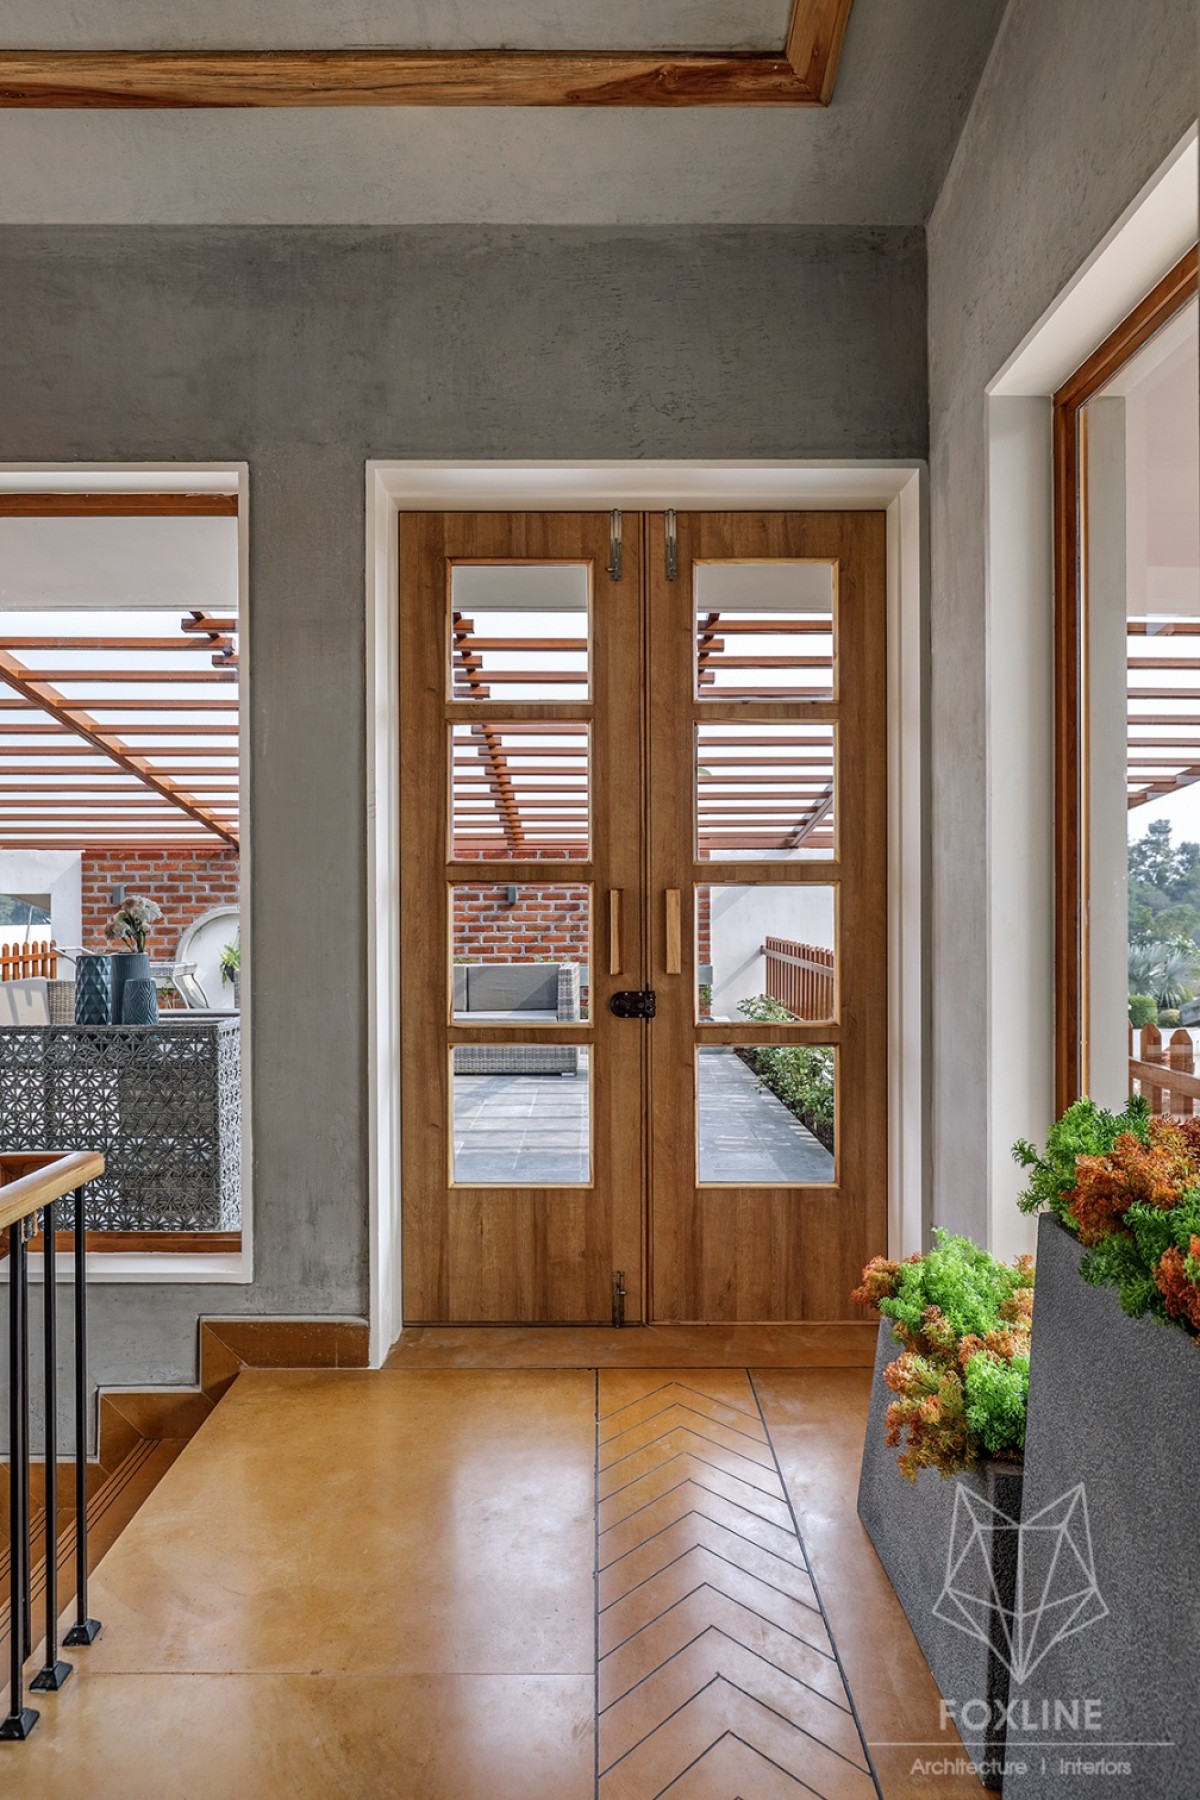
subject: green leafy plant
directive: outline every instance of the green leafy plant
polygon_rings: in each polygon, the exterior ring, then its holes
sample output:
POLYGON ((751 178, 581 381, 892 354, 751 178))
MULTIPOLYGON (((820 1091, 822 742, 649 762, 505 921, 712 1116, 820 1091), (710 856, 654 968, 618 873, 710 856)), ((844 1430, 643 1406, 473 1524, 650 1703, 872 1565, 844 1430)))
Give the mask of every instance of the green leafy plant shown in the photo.
POLYGON ((1027 1142, 1016 1145, 1013 1156, 1030 1174, 1030 1186, 1018 1201, 1025 1212, 1047 1208, 1085 1247, 1079 1272, 1091 1285, 1113 1287, 1124 1311, 1131 1317, 1146 1317, 1200 1335, 1200 1119, 1173 1120, 1151 1115, 1144 1099, 1133 1099, 1123 1113, 1106 1112, 1087 1099, 1075 1103, 1052 1128, 1041 1156, 1027 1142))
MULTIPOLYGON (((834 1051, 818 1046, 773 1046, 739 1049, 738 1053, 769 1091, 773 1092, 831 1153, 834 1148, 835 1122, 834 1051)), ((738 1011, 755 1023, 795 1023, 793 1014, 765 994, 739 1001, 738 1011)))
POLYGON ((240 938, 222 946, 219 959, 221 979, 223 983, 234 983, 240 973, 240 938))
POLYGON ((1122 1112, 1107 1111, 1086 1097, 1074 1103, 1050 1129, 1044 1151, 1040 1153, 1028 1140, 1017 1140, 1012 1153, 1015 1161, 1026 1171, 1030 1185, 1017 1199, 1022 1212, 1035 1213, 1047 1208, 1072 1229, 1076 1227, 1067 1217, 1076 1184, 1076 1165, 1080 1156, 1091 1155, 1107 1156, 1122 1133, 1131 1133, 1142 1142, 1149 1142, 1149 1105, 1142 1097, 1136 1096, 1122 1112))
POLYGON ((1027 1256, 1009 1267, 966 1239, 937 1230, 930 1253, 898 1263, 879 1257, 867 1265, 855 1301, 876 1306, 891 1322, 901 1353, 885 1372, 885 1382, 896 1397, 887 1409, 887 1444, 901 1449, 897 1465, 904 1476, 914 1481, 922 1468, 937 1468, 943 1477, 974 1467, 983 1456, 1020 1457, 1025 1442, 1034 1269, 1027 1256))
POLYGON ((1128 952, 1128 976, 1130 993, 1152 994, 1158 1008, 1175 1008, 1192 996, 1192 984, 1200 967, 1196 943, 1188 939, 1152 939, 1131 943, 1128 952))
POLYGON ((1177 1028, 1180 1024, 1180 1013, 1178 1008, 1166 1008, 1159 1011, 1157 1021, 1159 1026, 1165 1028, 1177 1028))
POLYGON ((1131 1025, 1139 1030, 1145 1026, 1156 1022, 1158 1014, 1158 1005, 1153 996, 1145 994, 1130 994, 1128 1005, 1128 1014, 1131 1025))

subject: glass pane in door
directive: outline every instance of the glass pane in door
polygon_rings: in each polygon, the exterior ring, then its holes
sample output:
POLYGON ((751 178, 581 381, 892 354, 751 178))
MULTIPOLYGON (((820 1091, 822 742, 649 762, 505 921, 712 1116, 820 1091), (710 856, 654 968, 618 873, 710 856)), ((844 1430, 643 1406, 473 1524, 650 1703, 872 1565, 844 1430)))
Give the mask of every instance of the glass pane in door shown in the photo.
POLYGON ((835 566, 829 562, 779 561, 697 563, 695 567, 696 693, 701 700, 832 700, 835 688, 835 566))
POLYGON ((451 727, 453 768, 451 859, 584 860, 589 856, 589 727, 582 723, 543 720, 516 724, 486 722, 456 723, 451 727))
POLYGON ((837 1017, 836 927, 837 889, 824 885, 715 884, 697 886, 695 900, 698 975, 697 1016, 701 1022, 830 1022, 837 1017))
POLYGON ((835 1182, 836 1051, 828 1046, 702 1046, 697 1052, 697 1172, 699 1182, 732 1185, 826 1185, 835 1182))
POLYGON ((589 692, 589 614, 590 566, 585 563, 526 564, 455 563, 451 569, 450 694, 457 701, 520 701, 584 700, 589 692))
POLYGON ((452 1052, 452 1180, 456 1185, 503 1186, 569 1186, 589 1183, 591 1174, 589 1048, 543 1041, 515 1044, 457 1045, 452 1052))
POLYGON ((700 723, 696 729, 696 791, 697 853, 698 859, 808 861, 832 860, 836 853, 836 726, 827 722, 777 724, 748 720, 744 723, 700 723))
POLYGON ((577 1024, 588 1017, 589 939, 589 890, 586 885, 558 883, 481 883, 455 884, 451 890, 452 1013, 456 1023, 537 1026, 577 1024))

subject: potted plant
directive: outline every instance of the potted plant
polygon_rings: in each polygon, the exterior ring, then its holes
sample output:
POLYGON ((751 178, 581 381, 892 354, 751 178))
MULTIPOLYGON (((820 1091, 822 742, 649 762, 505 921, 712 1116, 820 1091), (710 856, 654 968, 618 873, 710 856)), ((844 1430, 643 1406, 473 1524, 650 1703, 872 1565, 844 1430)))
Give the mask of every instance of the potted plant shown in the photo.
POLYGON ((106 926, 106 939, 122 946, 124 953, 113 958, 112 975, 113 1019, 122 1024, 151 1024, 158 1019, 156 987, 151 975, 146 946, 149 931, 163 916, 161 908, 146 896, 134 895, 127 898, 106 926))
POLYGON ((878 1256, 868 1265, 853 1299, 882 1313, 857 1509, 947 1704, 960 1708, 971 1700, 987 1714, 974 1737, 963 1736, 985 1786, 1000 1786, 1011 1659, 1002 1602, 1015 1603, 1034 1270, 1029 1257, 1005 1266, 965 1238, 935 1230, 932 1251, 897 1263, 878 1256), (979 1603, 990 1595, 1000 1599, 999 1610, 979 1603))
MULTIPOLYGON (((1144 1794, 1192 1793, 1200 1745, 1194 1697, 1197 1650, 1196 1594, 1200 1591, 1200 1535, 1195 1531, 1195 1445, 1200 1435, 1200 1120, 1155 1117, 1137 1097, 1117 1112, 1080 1099, 1054 1125, 1042 1152, 1023 1142, 1014 1150, 1029 1179, 1020 1206, 1038 1214, 1038 1302, 1033 1337, 1026 1454, 1025 1517, 1045 1516, 1067 1494, 1077 1494, 1082 1526, 1063 1550, 1078 1557, 1080 1536, 1086 1535, 1094 1568, 1091 1597, 1063 1631, 1051 1631, 1021 1693, 1033 1715, 1063 1696, 1087 1695, 1100 1714, 1104 1740, 1132 1744, 1134 1786, 1144 1794)), ((1047 1797, 1059 1791, 1033 1767, 1010 1787, 1013 1795, 1047 1797)))
POLYGON ((233 987, 234 1006, 240 1008, 240 936, 223 946, 220 953, 220 972, 222 983, 228 983, 233 987))

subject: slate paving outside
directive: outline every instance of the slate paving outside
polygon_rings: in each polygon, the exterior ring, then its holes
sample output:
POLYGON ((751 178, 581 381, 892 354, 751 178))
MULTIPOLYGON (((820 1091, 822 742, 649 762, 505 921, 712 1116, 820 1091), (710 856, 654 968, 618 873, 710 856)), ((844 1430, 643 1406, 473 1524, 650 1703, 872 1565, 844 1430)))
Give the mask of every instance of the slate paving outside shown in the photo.
MULTIPOLYGON (((455 1178, 459 1183, 557 1185, 589 1180, 587 1132, 588 1095, 587 1052, 583 1049, 577 1076, 486 1075, 454 1078, 455 1178)), ((700 1180, 727 1183, 821 1183, 833 1180, 833 1158, 806 1127, 760 1083, 733 1050, 719 1048, 700 1052, 700 1180)))

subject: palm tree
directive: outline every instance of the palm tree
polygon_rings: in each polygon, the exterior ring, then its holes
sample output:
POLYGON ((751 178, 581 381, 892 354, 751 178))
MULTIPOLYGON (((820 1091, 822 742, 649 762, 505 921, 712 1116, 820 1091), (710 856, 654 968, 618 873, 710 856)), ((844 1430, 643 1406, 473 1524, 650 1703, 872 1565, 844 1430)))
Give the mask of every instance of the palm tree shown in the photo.
POLYGON ((1128 976, 1130 993, 1151 994, 1160 1009, 1176 1008, 1192 996, 1192 983, 1200 970, 1196 945, 1175 941, 1149 941, 1128 946, 1128 976))

